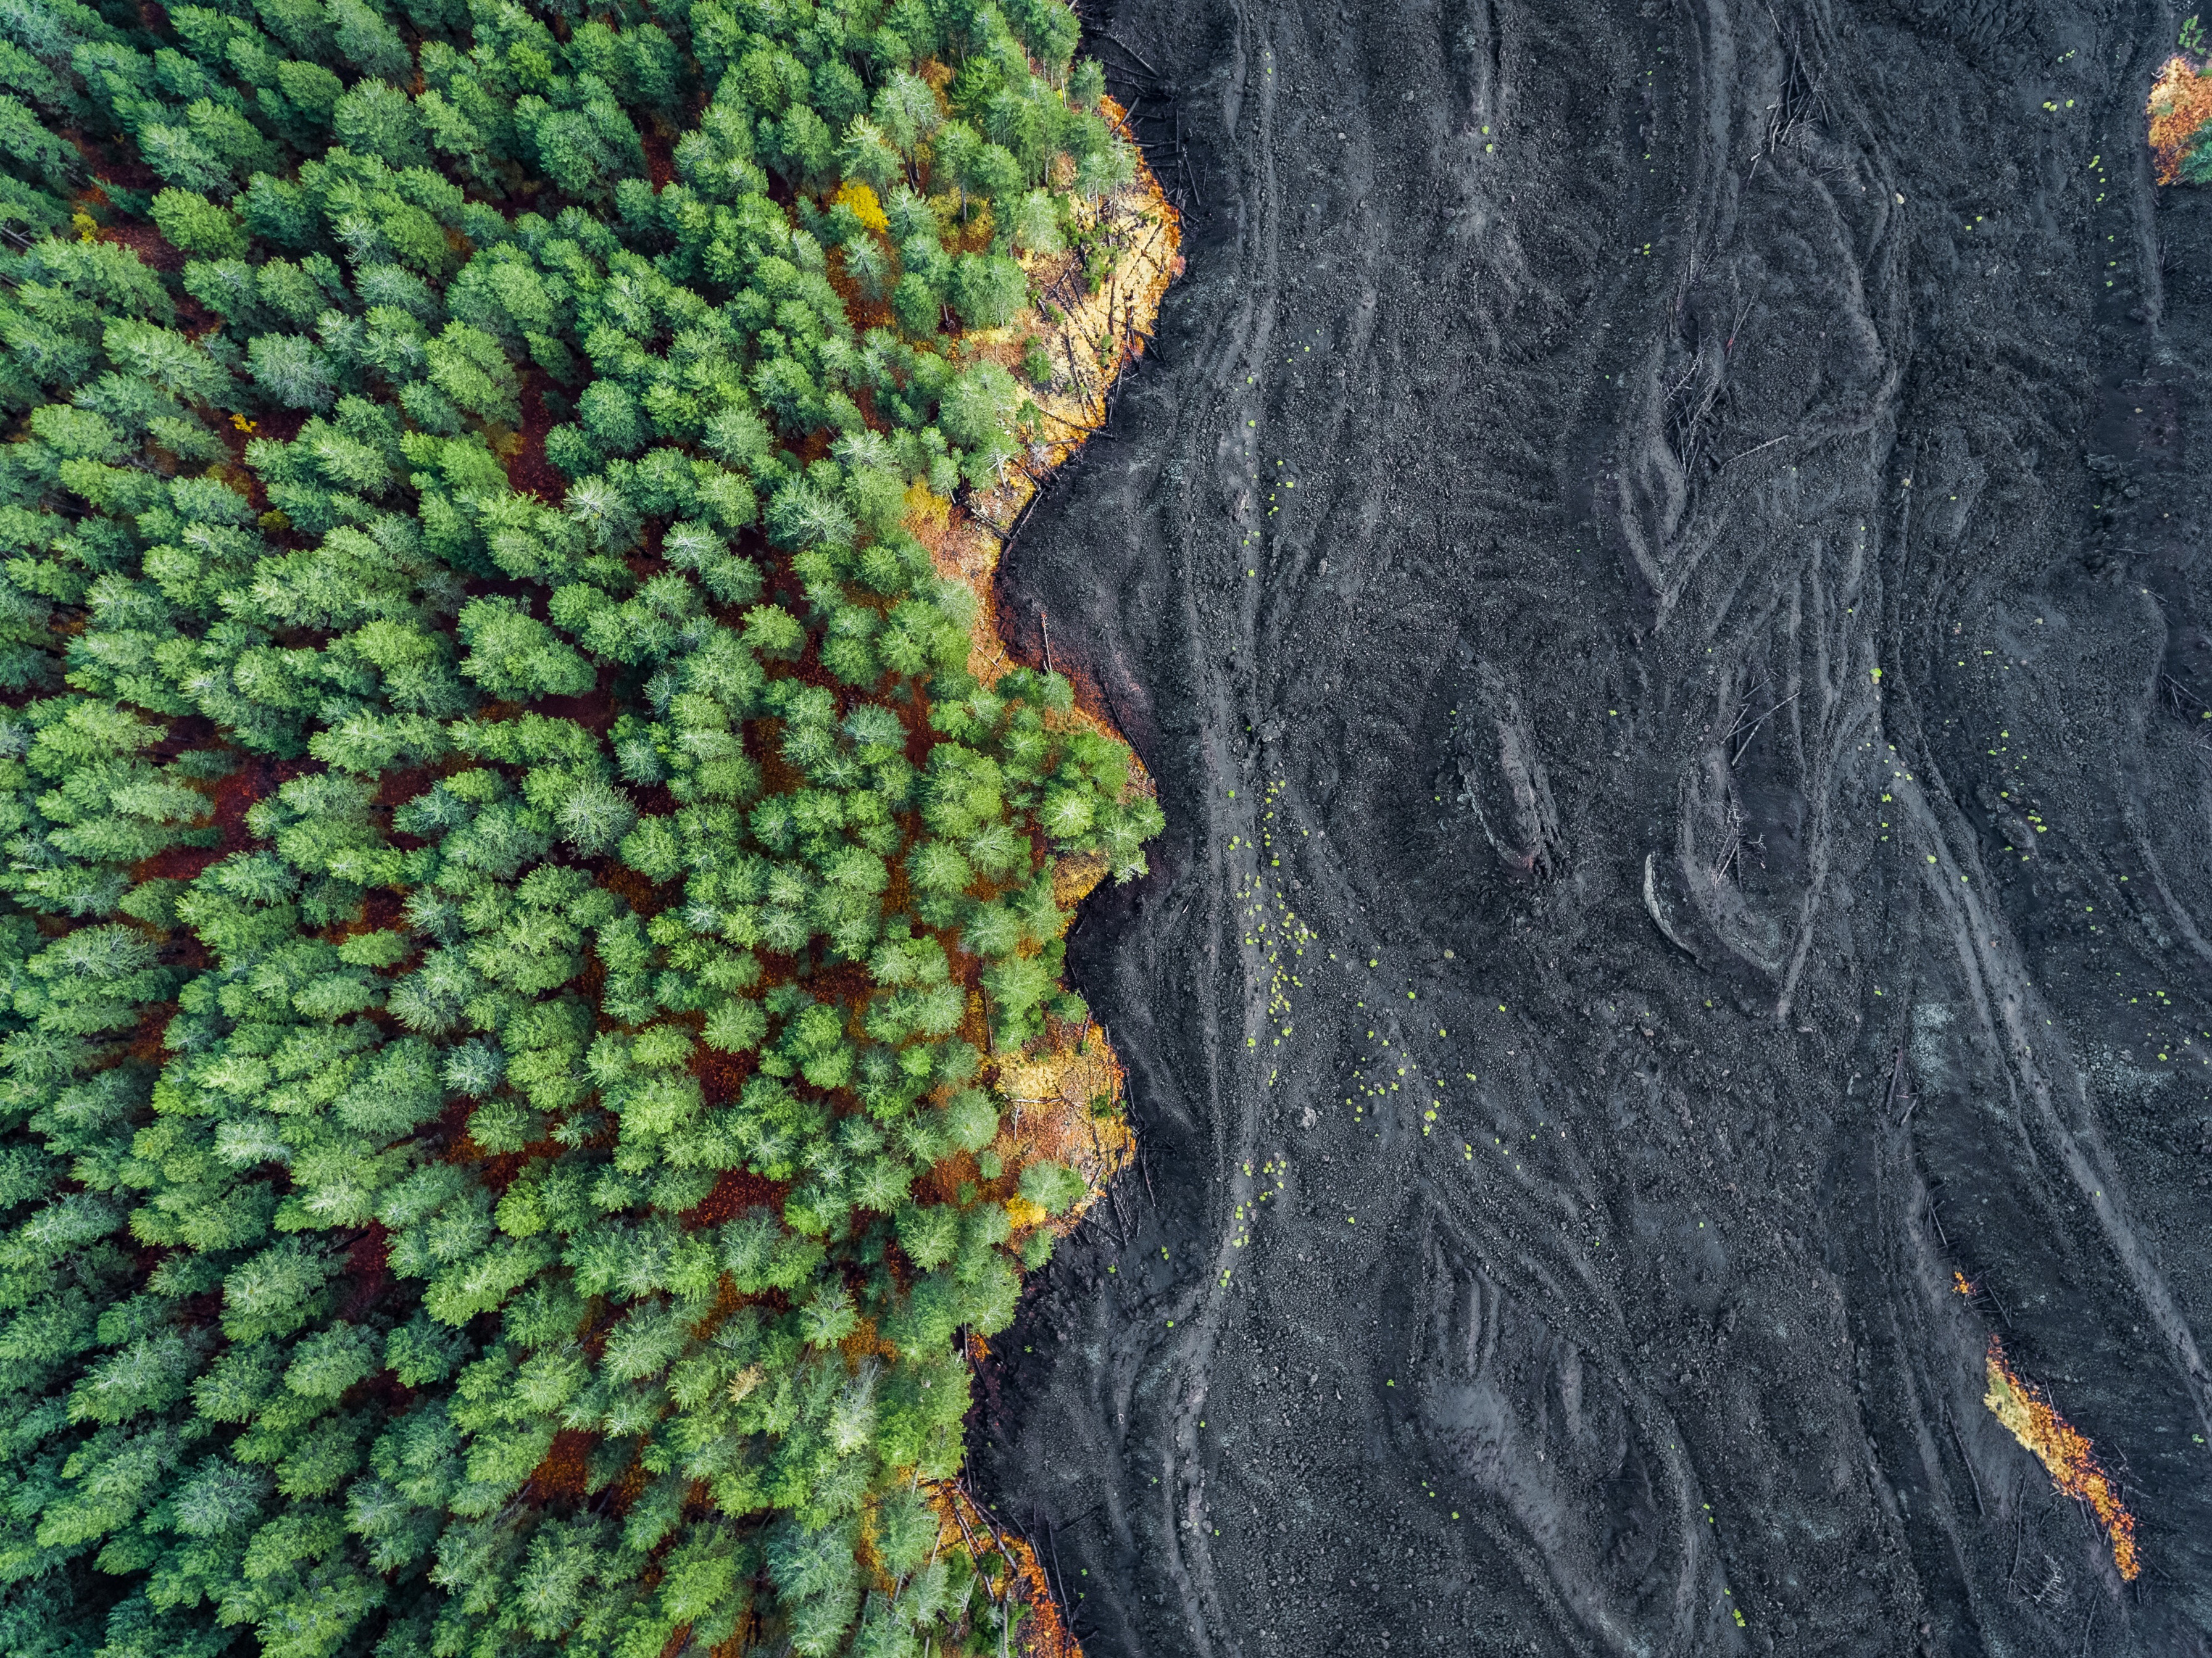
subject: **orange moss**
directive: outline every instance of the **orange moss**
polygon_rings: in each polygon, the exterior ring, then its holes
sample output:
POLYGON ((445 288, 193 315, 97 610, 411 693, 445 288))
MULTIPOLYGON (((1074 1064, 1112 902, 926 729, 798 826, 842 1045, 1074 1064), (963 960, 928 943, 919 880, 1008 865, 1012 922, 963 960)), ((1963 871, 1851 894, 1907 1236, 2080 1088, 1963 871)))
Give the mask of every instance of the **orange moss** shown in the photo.
POLYGON ((2177 54, 2164 64, 2147 101, 2150 122, 2148 138, 2154 159, 2156 182, 2163 185, 2178 181, 2184 159, 2212 125, 2212 74, 2201 73, 2189 57, 2177 54))
POLYGON ((975 1155, 961 1149, 941 1158, 917 1180, 916 1189, 927 1192, 935 1201, 945 1204, 958 1204, 960 1187, 971 1182, 981 1184, 980 1169, 975 1155))
POLYGON ((2007 1363, 1999 1339, 1992 1336, 1986 1353, 1987 1406, 2024 1447, 2038 1456, 2060 1491, 2089 1503, 2108 1533, 2117 1568, 2124 1580, 2133 1581, 2142 1570, 2135 1544, 2135 1520, 2095 1456, 2091 1442, 2059 1416, 2043 1391, 2023 1382, 2007 1363))

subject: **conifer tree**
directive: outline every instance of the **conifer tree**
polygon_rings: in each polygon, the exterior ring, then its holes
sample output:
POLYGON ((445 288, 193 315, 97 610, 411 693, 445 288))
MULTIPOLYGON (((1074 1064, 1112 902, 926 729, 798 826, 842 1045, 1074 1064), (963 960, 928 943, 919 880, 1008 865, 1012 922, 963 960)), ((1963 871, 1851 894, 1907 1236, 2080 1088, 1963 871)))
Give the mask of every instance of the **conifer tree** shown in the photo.
POLYGON ((954 1333, 1000 1330, 1049 1233, 1012 1223, 1080 1201, 1079 1174, 1010 1154, 993 1067, 1066 1011, 1049 858, 1103 850, 1131 878, 1160 819, 1116 743, 1078 728, 1064 679, 1016 671, 987 690, 967 674, 975 607, 905 529, 911 494, 988 482, 1014 450, 1012 379, 954 337, 1018 319, 1030 254, 1132 170, 1059 0, 978 8, 830 0, 799 15, 712 0, 599 15, 489 0, 265 0, 137 11, 52 0, 0 11, 0 762, 9 817, 0 932, 0 1646, 115 1657, 704 1652, 743 1636, 811 1653, 996 1643, 965 1549, 939 1543, 916 1485, 957 1471, 969 1390, 954 1333), (940 1166, 956 1157, 994 1172, 954 1203, 940 1166))

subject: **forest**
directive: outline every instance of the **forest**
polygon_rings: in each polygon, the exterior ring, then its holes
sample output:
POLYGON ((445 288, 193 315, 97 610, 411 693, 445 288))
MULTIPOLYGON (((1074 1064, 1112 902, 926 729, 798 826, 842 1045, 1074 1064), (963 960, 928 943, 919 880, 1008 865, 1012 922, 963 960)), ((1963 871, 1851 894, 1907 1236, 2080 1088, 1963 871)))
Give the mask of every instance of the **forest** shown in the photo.
POLYGON ((20 1658, 278 1658, 1000 1651, 1019 1611, 1003 1560, 945 1537, 930 1492, 961 1467, 971 1336, 997 1333, 1087 1183, 1063 1163, 1002 1157, 1000 1060, 1090 1024, 1062 978, 1061 858, 1136 877, 1163 819, 1121 743, 1073 714, 1068 679, 1024 667, 975 677, 976 599, 939 571, 912 526, 1018 464, 1036 437, 1034 265, 1072 248, 1138 166, 1061 0, 224 0, 173 5, 10 0, 0 5, 0 1647, 20 1658))

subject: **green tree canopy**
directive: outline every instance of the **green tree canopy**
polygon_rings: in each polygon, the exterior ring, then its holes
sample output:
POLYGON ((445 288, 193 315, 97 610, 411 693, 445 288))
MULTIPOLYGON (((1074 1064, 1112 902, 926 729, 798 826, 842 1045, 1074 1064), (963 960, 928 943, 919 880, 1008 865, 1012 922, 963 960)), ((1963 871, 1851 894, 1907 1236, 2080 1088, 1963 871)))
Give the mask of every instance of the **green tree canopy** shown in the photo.
POLYGON ((0 878, 0 1627, 15 1649, 109 1658, 648 1655, 759 1637, 802 1653, 995 1650, 988 1560, 939 1542, 916 1485, 958 1470, 969 1388, 955 1333, 1003 1330, 1050 1229, 1015 1224, 1080 1203, 1085 1177, 1018 1152, 998 1089, 999 1066, 1081 1009, 1064 988, 1052 859, 1101 853, 1133 878, 1160 819, 1118 743, 1079 725, 1066 681, 1021 670, 971 678, 977 604, 908 531, 913 507, 994 477, 1013 452, 1028 255, 1051 250, 1131 160, 1104 126, 1065 5, 651 3, 600 14, 507 0, 263 0, 137 9, 46 0, 0 11, 0 684, 9 850, 0 878))

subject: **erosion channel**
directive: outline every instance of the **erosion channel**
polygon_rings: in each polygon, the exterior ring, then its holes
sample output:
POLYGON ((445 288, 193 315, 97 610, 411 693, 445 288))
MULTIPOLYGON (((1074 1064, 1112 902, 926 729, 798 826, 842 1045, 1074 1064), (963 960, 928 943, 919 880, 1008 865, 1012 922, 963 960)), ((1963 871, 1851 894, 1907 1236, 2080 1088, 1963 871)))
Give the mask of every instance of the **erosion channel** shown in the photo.
POLYGON ((2143 106, 2179 18, 2159 5, 1869 0, 1859 4, 1122 1, 1085 11, 1155 169, 1184 210, 1188 270, 1107 423, 1040 502, 1000 568, 1001 629, 1091 682, 1158 783, 1169 826, 1146 882, 1096 897, 1071 938, 1070 968, 1126 1065, 1142 1159, 1042 1274, 999 1354, 973 1436, 984 1491, 1043 1544, 1088 1654, 2201 1654, 2212 1649, 2212 1390, 2204 1363, 2212 1167, 2212 653, 2203 567, 2212 320, 2212 195, 2153 184, 2143 106), (2133 1523, 2132 1555, 2008 1430, 1998 1365, 2084 1437, 2133 1523))

